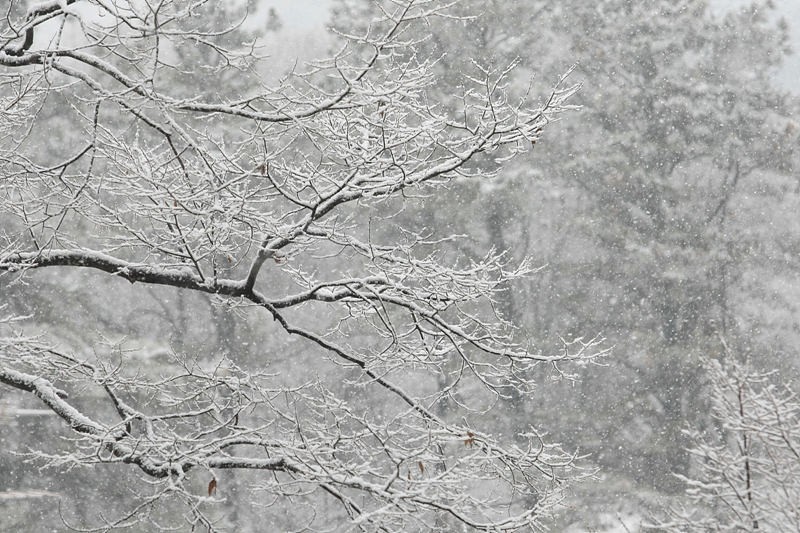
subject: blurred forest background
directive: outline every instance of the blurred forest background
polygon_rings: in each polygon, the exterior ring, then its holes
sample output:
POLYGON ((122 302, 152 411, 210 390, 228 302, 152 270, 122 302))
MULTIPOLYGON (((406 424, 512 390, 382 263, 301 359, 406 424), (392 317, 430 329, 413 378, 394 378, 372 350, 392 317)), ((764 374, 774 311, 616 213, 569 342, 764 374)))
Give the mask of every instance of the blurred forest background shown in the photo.
MULTIPOLYGON (((472 20, 437 20, 422 52, 438 58, 436 104, 447 107, 459 93, 459 77, 473 62, 505 64, 519 59, 514 92, 544 95, 563 72, 575 65, 570 81, 584 84, 572 102, 582 109, 564 117, 533 150, 489 182, 463 182, 398 214, 408 228, 466 236, 447 246, 455 253, 479 260, 490 249, 506 251, 517 262, 530 255, 540 272, 507 288, 500 305, 504 318, 521 326, 518 334, 544 353, 558 348, 560 337, 603 335, 613 351, 601 364, 566 369, 575 380, 555 380, 543 370, 539 387, 530 398, 513 398, 484 422, 496 432, 510 434, 531 423, 598 469, 597 480, 576 486, 563 516, 554 517, 553 530, 619 530, 618 515, 634 530, 648 513, 682 497, 685 487, 674 474, 691 475, 694 467, 682 429, 711 427, 706 378, 699 357, 720 353, 719 332, 726 337, 733 352, 762 369, 777 369, 783 381, 800 373, 800 175, 798 171, 798 62, 789 40, 800 35, 797 5, 732 2, 593 0, 466 0, 453 9, 472 20)), ((313 364, 300 343, 275 341, 275 327, 244 312, 234 314, 205 295, 155 287, 133 289, 123 280, 93 272, 36 271, 26 289, 0 281, 0 300, 22 315, 35 314, 38 329, 63 347, 137 361, 144 373, 158 374, 171 363, 170 352, 190 353, 213 362, 225 353, 244 366, 268 353, 281 373, 304 372, 313 364)), ((31 445, 69 435, 62 421, 43 410, 35 398, 0 386, 0 530, 26 532, 63 530, 62 522, 85 525, 129 496, 127 484, 138 474, 120 466, 107 475, 97 471, 40 469, 22 456, 31 445)), ((374 8, 368 0, 333 0, 330 4, 264 1, 253 4, 260 17, 240 30, 276 48, 261 75, 278 78, 294 64, 334 50, 338 38, 321 27, 356 33, 370 21, 374 8)), ((244 493, 259 473, 227 472, 219 481, 229 495, 223 511, 238 533, 261 531, 269 511, 250 505, 244 493)), ((69 142, 68 133, 58 128, 60 107, 54 101, 46 110, 53 125, 41 149, 69 142)), ((88 393, 79 402, 100 401, 88 393)))

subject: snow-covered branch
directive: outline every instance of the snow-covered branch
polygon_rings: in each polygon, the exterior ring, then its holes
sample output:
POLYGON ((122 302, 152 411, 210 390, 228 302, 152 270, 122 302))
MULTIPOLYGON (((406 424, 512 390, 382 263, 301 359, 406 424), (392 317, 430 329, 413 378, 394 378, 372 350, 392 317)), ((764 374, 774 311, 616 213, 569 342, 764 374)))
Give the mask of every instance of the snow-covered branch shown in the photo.
MULTIPOLYGON (((362 35, 346 38, 339 54, 267 83, 259 38, 237 27, 218 29, 214 2, 48 1, 6 18, 0 27, 0 277, 23 292, 47 271, 75 269, 109 274, 141 287, 158 286, 211 295, 236 312, 254 306, 264 324, 275 324, 324 365, 331 361, 342 374, 298 380, 238 364, 235 354, 219 354, 214 365, 177 352, 157 376, 87 355, 91 347, 67 349, 21 333, 21 323, 6 322, 0 349, 0 383, 38 397, 74 431, 71 450, 31 453, 52 467, 121 463, 137 465, 162 491, 105 529, 126 526, 156 500, 177 494, 192 508, 194 523, 215 530, 202 506, 215 502, 216 470, 271 471, 256 484, 281 502, 306 497, 334 499, 342 507, 344 522, 365 531, 409 531, 462 526, 482 531, 511 531, 538 526, 541 516, 559 502, 569 477, 581 478, 573 455, 547 443, 533 427, 505 442, 468 421, 474 412, 532 390, 535 365, 548 364, 561 376, 560 362, 589 363, 602 354, 599 339, 566 341, 557 353, 535 351, 495 305, 508 283, 533 273, 530 259, 513 266, 502 249, 471 260, 446 253, 444 244, 462 238, 447 229, 396 222, 406 202, 421 201, 460 180, 489 180, 503 163, 529 149, 568 106, 576 87, 557 85, 543 102, 531 102, 512 91, 513 66, 474 66, 455 109, 429 99, 434 58, 419 58, 405 28, 447 15, 447 2, 399 0, 362 35), (66 397, 75 391, 96 391, 94 404, 66 397), (44 22, 55 20, 59 29, 41 46, 44 22), (69 137, 41 135, 58 122, 69 137), (197 476, 213 479, 207 493, 196 489, 197 476), (363 397, 343 392, 343 382, 365 391, 363 397)), ((43 332, 48 325, 33 318, 24 325, 43 332)))
POLYGON ((698 473, 692 476, 680 476, 687 486, 687 493, 695 508, 690 510, 680 507, 670 508, 652 527, 670 532, 701 531, 775 531, 782 532, 797 531, 800 526, 800 422, 800 403, 790 387, 773 383, 775 373, 755 372, 749 363, 737 363, 723 340, 724 355, 721 361, 708 359, 703 362, 709 377, 709 392, 717 430, 688 429, 687 433, 693 444, 690 453, 697 459, 698 473))

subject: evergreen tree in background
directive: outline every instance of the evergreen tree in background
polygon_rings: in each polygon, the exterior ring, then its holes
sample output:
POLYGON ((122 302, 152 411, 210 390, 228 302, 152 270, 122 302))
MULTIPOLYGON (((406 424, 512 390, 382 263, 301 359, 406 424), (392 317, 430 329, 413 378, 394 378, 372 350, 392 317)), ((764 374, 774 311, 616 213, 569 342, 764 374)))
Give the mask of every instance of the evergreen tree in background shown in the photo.
MULTIPOLYGON (((438 207, 427 214, 411 215, 422 227, 435 228, 445 221, 479 239, 455 244, 460 252, 477 257, 492 247, 518 257, 529 255, 543 268, 538 277, 511 284, 498 302, 504 315, 524 324, 531 341, 546 348, 546 341, 566 332, 603 332, 615 347, 605 368, 588 367, 575 388, 541 386, 534 399, 510 402, 508 427, 523 419, 546 420, 562 441, 580 444, 600 466, 606 481, 595 488, 600 510, 633 493, 647 505, 658 500, 653 491, 671 494, 684 490, 672 473, 687 473, 692 463, 682 431, 686 419, 709 425, 699 356, 717 351, 713 321, 742 352, 752 352, 755 365, 795 368, 798 282, 796 271, 798 181, 793 172, 798 130, 792 116, 797 103, 773 84, 772 75, 788 51, 786 22, 773 20, 769 3, 755 3, 730 13, 714 17, 705 1, 630 1, 508 2, 486 0, 461 5, 462 15, 476 15, 470 20, 456 20, 425 42, 426 53, 439 60, 441 100, 455 102, 463 91, 457 76, 474 62, 520 61, 519 71, 547 75, 578 64, 570 78, 583 83, 573 102, 582 106, 577 115, 554 126, 559 135, 550 136, 488 183, 462 183, 448 196, 430 200, 438 207)), ((375 3, 344 0, 336 3, 334 22, 345 27, 369 20, 375 3)), ((536 88, 518 82, 512 89, 519 95, 536 88)), ((582 507, 594 496, 582 495, 582 507)))

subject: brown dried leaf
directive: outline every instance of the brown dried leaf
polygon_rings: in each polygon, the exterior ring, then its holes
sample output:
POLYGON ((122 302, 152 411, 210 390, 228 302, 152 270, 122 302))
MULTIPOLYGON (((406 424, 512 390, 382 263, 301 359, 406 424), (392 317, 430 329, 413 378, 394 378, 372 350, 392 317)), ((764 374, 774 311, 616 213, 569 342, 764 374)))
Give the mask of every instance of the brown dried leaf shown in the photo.
POLYGON ((217 484, 217 480, 215 478, 211 478, 213 479, 209 482, 208 489, 208 496, 215 495, 216 495, 217 484))
POLYGON ((467 431, 467 438, 464 443, 466 447, 467 446, 474 447, 475 441, 475 435, 471 431, 467 431))

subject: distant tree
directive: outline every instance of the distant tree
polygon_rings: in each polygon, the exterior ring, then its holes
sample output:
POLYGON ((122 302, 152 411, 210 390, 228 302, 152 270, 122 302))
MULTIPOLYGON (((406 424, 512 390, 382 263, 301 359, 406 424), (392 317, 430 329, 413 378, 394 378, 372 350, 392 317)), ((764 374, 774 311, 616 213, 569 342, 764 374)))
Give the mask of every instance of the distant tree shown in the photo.
MULTIPOLYGON (((797 268, 783 257, 797 257, 797 219, 788 222, 796 196, 792 175, 799 130, 793 118, 797 103, 773 84, 772 75, 787 52, 787 23, 773 19, 769 2, 756 2, 717 16, 705 0, 632 2, 628 0, 573 0, 569 2, 477 0, 459 6, 472 20, 456 20, 425 42, 427 53, 438 58, 443 81, 436 89, 454 103, 461 90, 458 75, 475 60, 520 59, 520 70, 553 73, 578 62, 574 75, 584 86, 571 102, 581 105, 580 121, 563 121, 526 156, 506 165, 493 182, 460 182, 441 205, 423 220, 431 227, 446 220, 476 236, 469 244, 457 243, 464 255, 479 257, 492 247, 517 257, 530 256, 543 268, 539 276, 517 281, 498 299, 503 315, 525 324, 538 343, 566 330, 601 331, 615 343, 615 356, 606 368, 586 367, 587 377, 572 390, 541 390, 528 409, 574 437, 593 450, 601 442, 603 449, 592 455, 608 475, 621 474, 644 489, 681 490, 671 472, 690 467, 679 433, 701 398, 698 357, 717 342, 709 326, 712 319, 737 343, 755 342, 750 326, 775 345, 790 347, 797 337, 775 336, 776 318, 795 305, 771 294, 770 279, 794 279, 797 268), (591 398, 565 419, 558 397, 575 392, 573 398, 591 398), (448 211, 446 203, 467 207, 448 211)), ((338 0, 337 22, 344 25, 371 20, 364 12, 374 3, 363 0, 338 0)), ((780 327, 794 330, 797 317, 789 317, 780 327)), ((774 359, 780 350, 762 350, 774 359)))
MULTIPOLYGON (((597 354, 596 341, 565 342, 560 353, 542 354, 514 341, 512 325, 493 311, 499 287, 532 272, 528 260, 514 267, 501 253, 488 253, 476 260, 444 254, 441 244, 455 237, 441 228, 427 233, 396 226, 394 212, 459 180, 486 180, 505 162, 530 149, 577 89, 559 86, 538 106, 507 94, 510 66, 473 67, 453 114, 429 98, 434 63, 414 53, 420 42, 407 29, 447 14, 435 1, 395 1, 333 57, 294 71, 275 85, 260 82, 258 41, 238 42, 214 6, 203 2, 95 2, 68 0, 38 3, 26 9, 14 2, 0 29, 0 278, 19 300, 36 287, 44 271, 71 268, 102 273, 135 285, 116 294, 158 286, 215 296, 218 307, 237 316, 260 317, 271 334, 255 363, 227 355, 208 360, 181 349, 155 367, 136 364, 120 346, 59 345, 59 335, 34 315, 24 320, 6 308, 0 322, 0 384, 37 397, 70 427, 61 446, 33 442, 31 457, 52 468, 131 464, 148 482, 127 479, 138 498, 124 509, 105 510, 95 529, 200 527, 212 532, 226 528, 213 505, 225 499, 224 471, 238 469, 263 472, 256 480, 261 503, 276 508, 275 527, 308 532, 340 520, 342 529, 408 531, 464 527, 481 531, 512 531, 533 527, 561 500, 569 478, 582 476, 572 455, 546 441, 527 423, 507 442, 485 430, 478 414, 491 411, 498 397, 529 394, 536 365, 591 361, 597 354), (171 499, 185 503, 186 516, 158 513, 171 499), (437 408, 445 400, 450 407, 445 418, 437 408)), ((101 283, 93 296, 104 305, 113 284, 101 283)), ((180 323, 189 328, 192 312, 182 304, 180 323)))
POLYGON ((274 7, 270 7, 268 13, 267 17, 266 30, 276 32, 282 30, 283 24, 277 12, 274 7))
MULTIPOLYGON (((798 135, 792 120, 792 99, 773 85, 771 74, 786 53, 786 27, 768 22, 769 5, 758 2, 722 16, 713 15, 704 1, 635 3, 613 0, 600 3, 574 2, 561 27, 581 65, 576 74, 585 76, 586 90, 579 95, 587 128, 566 127, 543 156, 554 158, 548 167, 577 199, 578 214, 570 226, 587 245, 585 251, 563 255, 552 262, 564 291, 573 286, 563 321, 600 329, 617 341, 615 366, 607 375, 628 392, 622 398, 617 387, 607 396, 589 380, 585 386, 600 397, 590 420, 603 420, 598 413, 635 408, 638 414, 623 421, 609 417, 601 430, 610 440, 603 464, 621 466, 634 479, 666 491, 680 490, 670 472, 687 473, 691 463, 680 431, 687 421, 704 416, 696 408, 702 401, 698 357, 717 343, 710 325, 713 320, 735 342, 748 334, 742 330, 747 288, 740 282, 765 243, 754 239, 748 227, 761 223, 760 209, 751 209, 748 199, 762 195, 767 177, 790 171, 798 135)), ((780 233, 766 230, 760 239, 780 239, 780 233)))

